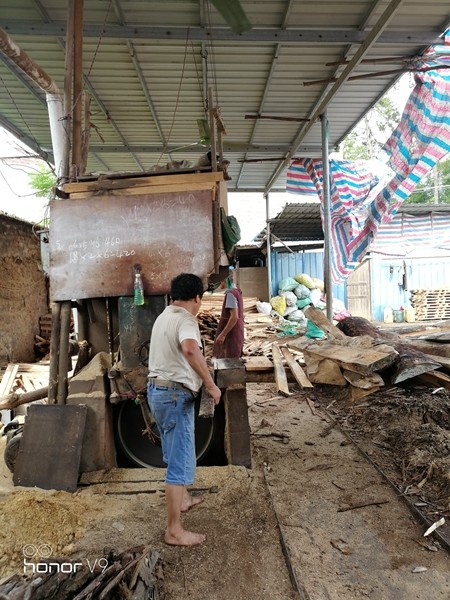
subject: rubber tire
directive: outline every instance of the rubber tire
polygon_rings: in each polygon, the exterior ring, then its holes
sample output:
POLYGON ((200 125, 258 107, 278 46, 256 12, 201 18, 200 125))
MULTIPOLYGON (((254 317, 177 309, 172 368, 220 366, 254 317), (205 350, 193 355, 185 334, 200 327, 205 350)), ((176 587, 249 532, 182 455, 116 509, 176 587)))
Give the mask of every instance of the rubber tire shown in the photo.
POLYGON ((14 472, 15 465, 17 458, 21 442, 22 432, 20 432, 10 438, 5 447, 4 454, 4 460, 6 465, 11 472, 14 472))

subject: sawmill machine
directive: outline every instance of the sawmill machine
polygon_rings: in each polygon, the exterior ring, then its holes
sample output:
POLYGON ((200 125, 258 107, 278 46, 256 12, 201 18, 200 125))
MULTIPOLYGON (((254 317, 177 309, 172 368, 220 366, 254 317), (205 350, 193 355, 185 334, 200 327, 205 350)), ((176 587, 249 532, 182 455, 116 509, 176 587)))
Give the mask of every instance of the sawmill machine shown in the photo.
MULTIPOLYGON (((167 305, 171 279, 182 272, 193 272, 203 280, 205 290, 226 277, 229 265, 220 218, 226 213, 226 184, 220 171, 169 174, 149 174, 130 177, 112 176, 100 179, 89 178, 63 186, 63 199, 52 200, 50 211, 50 225, 48 234, 50 294, 53 305, 70 302, 76 317, 79 342, 88 343, 91 361, 69 381, 66 404, 87 404, 89 408, 81 466, 83 471, 120 466, 163 466, 159 434, 148 410, 146 400, 148 346, 154 321, 167 305)), ((223 390, 223 399, 212 418, 196 418, 196 444, 198 464, 239 464, 251 466, 247 407, 245 400, 245 370, 241 364, 225 365, 217 383, 223 390), (231 397, 226 391, 229 383, 233 383, 231 397)))

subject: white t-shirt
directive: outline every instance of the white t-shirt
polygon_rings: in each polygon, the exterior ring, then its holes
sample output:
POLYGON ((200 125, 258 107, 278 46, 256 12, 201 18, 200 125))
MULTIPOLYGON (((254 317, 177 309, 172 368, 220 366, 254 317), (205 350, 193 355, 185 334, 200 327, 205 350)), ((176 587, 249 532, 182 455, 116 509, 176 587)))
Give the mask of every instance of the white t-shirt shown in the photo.
POLYGON ((202 385, 202 380, 192 368, 183 354, 180 343, 187 339, 195 340, 201 349, 201 338, 197 320, 192 314, 182 307, 170 305, 156 318, 152 331, 149 352, 149 377, 158 377, 183 384, 196 394, 202 385))

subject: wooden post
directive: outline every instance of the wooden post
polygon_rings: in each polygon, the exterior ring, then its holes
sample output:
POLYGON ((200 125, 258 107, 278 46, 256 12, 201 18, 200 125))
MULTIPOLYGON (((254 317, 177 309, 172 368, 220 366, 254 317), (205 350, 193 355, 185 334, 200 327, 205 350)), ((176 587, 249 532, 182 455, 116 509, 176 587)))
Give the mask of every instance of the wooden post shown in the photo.
POLYGON ((58 379, 58 386, 56 400, 56 404, 65 404, 67 396, 68 388, 69 355, 70 318, 71 314, 71 301, 66 301, 61 303, 60 331, 59 350, 58 379))
POLYGON ((245 365, 241 359, 215 359, 216 380, 217 384, 222 391, 222 399, 225 410, 225 433, 224 446, 228 464, 243 466, 251 469, 250 428, 249 424, 245 380, 245 365))
POLYGON ((60 337, 61 323, 60 319, 61 313, 61 302, 53 302, 51 307, 52 319, 50 346, 49 384, 48 399, 48 404, 56 404, 57 400, 58 382, 59 359, 60 349, 60 337))
POLYGON ((75 167, 77 176, 81 174, 82 150, 82 125, 83 103, 82 97, 83 91, 83 12, 84 4, 83 0, 76 0, 74 3, 74 18, 73 22, 74 38, 73 73, 73 96, 72 107, 73 111, 72 150, 72 163, 75 167))

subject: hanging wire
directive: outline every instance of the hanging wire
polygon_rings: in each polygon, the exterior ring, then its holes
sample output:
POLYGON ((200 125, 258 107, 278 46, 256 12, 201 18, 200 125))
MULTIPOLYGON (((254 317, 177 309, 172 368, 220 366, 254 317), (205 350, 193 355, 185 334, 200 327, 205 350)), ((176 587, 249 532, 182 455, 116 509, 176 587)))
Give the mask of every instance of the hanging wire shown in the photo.
MULTIPOLYGON (((190 32, 188 27, 186 38, 183 61, 181 74, 177 93, 174 111, 170 128, 168 135, 166 139, 166 147, 169 145, 170 140, 177 114, 178 106, 180 98, 182 85, 183 83, 185 71, 187 57, 189 37, 190 32)), ((166 148, 164 147, 157 161, 158 166, 162 157, 165 153, 166 148)))

